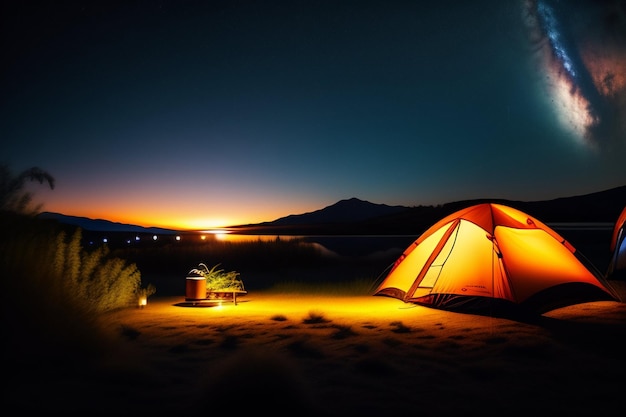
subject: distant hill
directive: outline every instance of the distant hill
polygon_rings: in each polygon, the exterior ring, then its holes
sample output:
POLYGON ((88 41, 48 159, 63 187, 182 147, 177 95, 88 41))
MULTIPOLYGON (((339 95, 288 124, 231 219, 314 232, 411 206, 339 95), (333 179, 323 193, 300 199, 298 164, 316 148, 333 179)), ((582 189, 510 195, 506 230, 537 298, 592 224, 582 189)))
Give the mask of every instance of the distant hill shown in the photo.
POLYGON ((377 204, 355 198, 342 200, 330 206, 311 212, 302 214, 286 216, 270 222, 261 223, 261 225, 282 226, 287 225, 292 226, 296 225, 317 224, 340 223, 349 223, 361 221, 383 216, 387 216, 400 213, 408 210, 408 207, 402 206, 391 206, 384 204, 377 204))
POLYGON ((145 227, 134 225, 115 222, 102 219, 93 219, 85 217, 72 216, 49 212, 43 212, 38 215, 38 218, 55 220, 61 223, 79 227, 84 230, 98 232, 121 232, 142 233, 165 234, 174 234, 178 231, 164 228, 152 227, 145 227))
POLYGON ((443 217, 465 207, 485 202, 500 203, 516 208, 529 214, 546 223, 614 223, 626 204, 626 185, 615 188, 589 194, 548 200, 527 202, 501 199, 479 199, 458 201, 436 206, 423 206, 409 207, 375 204, 354 198, 346 200, 316 211, 295 216, 287 216, 271 222, 235 227, 246 233, 273 234, 420 234, 427 228, 443 217))
MULTIPOLYGON (((523 211, 546 223, 614 223, 626 204, 626 186, 622 186, 590 194, 539 201, 528 202, 497 199, 479 199, 458 201, 436 206, 421 206, 411 207, 377 204, 355 198, 346 199, 321 209, 307 213, 287 216, 268 222, 230 227, 240 233, 259 234, 300 234, 304 235, 319 234, 335 235, 342 234, 418 235, 441 218, 465 207, 485 202, 492 202, 505 204, 523 211)), ((54 219, 62 223, 78 226, 87 231, 100 232, 121 232, 167 234, 179 233, 179 231, 164 228, 144 227, 89 218, 63 215, 56 213, 45 212, 38 215, 43 218, 54 219)))

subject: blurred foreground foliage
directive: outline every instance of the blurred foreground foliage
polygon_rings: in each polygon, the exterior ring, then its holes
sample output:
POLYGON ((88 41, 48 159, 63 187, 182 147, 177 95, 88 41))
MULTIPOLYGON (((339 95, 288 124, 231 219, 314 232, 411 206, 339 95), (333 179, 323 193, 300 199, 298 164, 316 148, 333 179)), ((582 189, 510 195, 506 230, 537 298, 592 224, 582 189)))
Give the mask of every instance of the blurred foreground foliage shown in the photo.
POLYGON ((136 265, 118 257, 113 256, 107 246, 85 249, 82 244, 82 229, 72 227, 64 227, 55 222, 47 221, 9 212, 4 212, 0 215, 3 233, 0 242, 3 258, 1 268, 3 280, 4 294, 19 294, 23 297, 52 300, 56 300, 60 304, 73 305, 85 314, 100 313, 131 305, 136 302, 137 296, 141 288, 141 275, 136 265))
POLYGON ((62 225, 58 223, 11 211, 1 211, 0 216, 1 231, 0 238, 0 266, 3 327, 7 332, 6 348, 8 353, 21 360, 20 365, 46 370, 45 363, 52 360, 58 362, 64 358, 69 366, 81 366, 81 360, 90 355, 101 355, 108 351, 102 319, 102 313, 137 304, 137 296, 147 289, 141 287, 141 276, 137 266, 112 255, 106 246, 91 250, 85 249, 81 242, 81 229, 62 225))
POLYGON ((25 214, 37 214, 42 206, 42 203, 33 203, 34 196, 33 192, 26 189, 27 182, 37 182, 41 184, 47 183, 52 190, 55 186, 55 180, 53 176, 46 171, 38 167, 32 167, 17 174, 13 173, 9 165, 5 163, 0 163, 0 210, 25 214))

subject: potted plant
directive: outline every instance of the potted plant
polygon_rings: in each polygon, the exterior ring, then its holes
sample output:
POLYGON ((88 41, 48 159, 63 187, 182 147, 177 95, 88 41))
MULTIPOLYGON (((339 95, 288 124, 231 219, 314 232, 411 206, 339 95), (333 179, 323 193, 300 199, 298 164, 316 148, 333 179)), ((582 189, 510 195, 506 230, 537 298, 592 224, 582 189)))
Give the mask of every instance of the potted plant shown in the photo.
POLYGON ((205 278, 206 282, 206 299, 228 299, 236 297, 237 294, 244 294, 246 293, 243 282, 239 277, 239 273, 235 271, 226 271, 223 269, 219 269, 219 264, 214 265, 212 268, 208 268, 206 264, 200 263, 197 268, 191 270, 189 274, 196 274, 205 278))

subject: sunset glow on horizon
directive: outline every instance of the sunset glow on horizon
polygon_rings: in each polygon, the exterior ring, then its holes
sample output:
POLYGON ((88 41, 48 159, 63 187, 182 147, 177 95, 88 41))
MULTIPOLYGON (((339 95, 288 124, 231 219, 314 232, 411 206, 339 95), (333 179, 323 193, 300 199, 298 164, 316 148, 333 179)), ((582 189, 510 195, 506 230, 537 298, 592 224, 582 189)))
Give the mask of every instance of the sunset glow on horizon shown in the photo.
MULTIPOLYGON (((300 212, 294 213, 285 212, 284 207, 278 206, 273 210, 269 207, 262 211, 253 211, 240 207, 228 207, 226 201, 217 207, 204 209, 196 207, 189 207, 176 201, 154 201, 150 204, 119 208, 115 205, 89 206, 82 207, 77 203, 68 203, 51 197, 57 190, 45 190, 35 191, 36 200, 43 203, 42 210, 66 215, 98 219, 146 227, 159 227, 184 231, 200 231, 272 221, 291 214, 300 214, 300 212), (221 217, 211 217, 211 213, 217 212, 228 214, 221 217)), ((307 208, 294 205, 295 210, 312 211, 323 207, 307 208)))

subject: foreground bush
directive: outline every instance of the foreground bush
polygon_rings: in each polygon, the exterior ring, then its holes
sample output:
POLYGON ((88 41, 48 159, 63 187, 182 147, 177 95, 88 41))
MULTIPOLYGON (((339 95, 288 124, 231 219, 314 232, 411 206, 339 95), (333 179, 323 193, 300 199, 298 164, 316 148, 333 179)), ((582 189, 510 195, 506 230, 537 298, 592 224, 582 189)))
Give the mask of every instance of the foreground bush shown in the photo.
POLYGON ((46 369, 51 362, 80 367, 89 356, 100 356, 108 350, 100 320, 101 313, 136 303, 137 294, 141 288, 141 276, 135 265, 111 256, 105 246, 93 251, 86 251, 80 244, 81 230, 62 227, 54 222, 48 222, 10 212, 1 212, 0 225, 3 231, 0 235, 0 273, 3 315, 3 329, 8 333, 5 346, 7 353, 22 366, 46 369))
POLYGON ((81 244, 82 229, 61 228, 52 223, 5 214, 3 218, 12 217, 10 224, 3 220, 2 254, 3 258, 1 267, 4 284, 13 291, 4 291, 15 295, 16 291, 24 297, 53 300, 61 304, 73 304, 88 312, 99 313, 128 306, 134 303, 141 286, 141 275, 135 264, 113 256, 105 245, 92 250, 85 250, 81 244))

